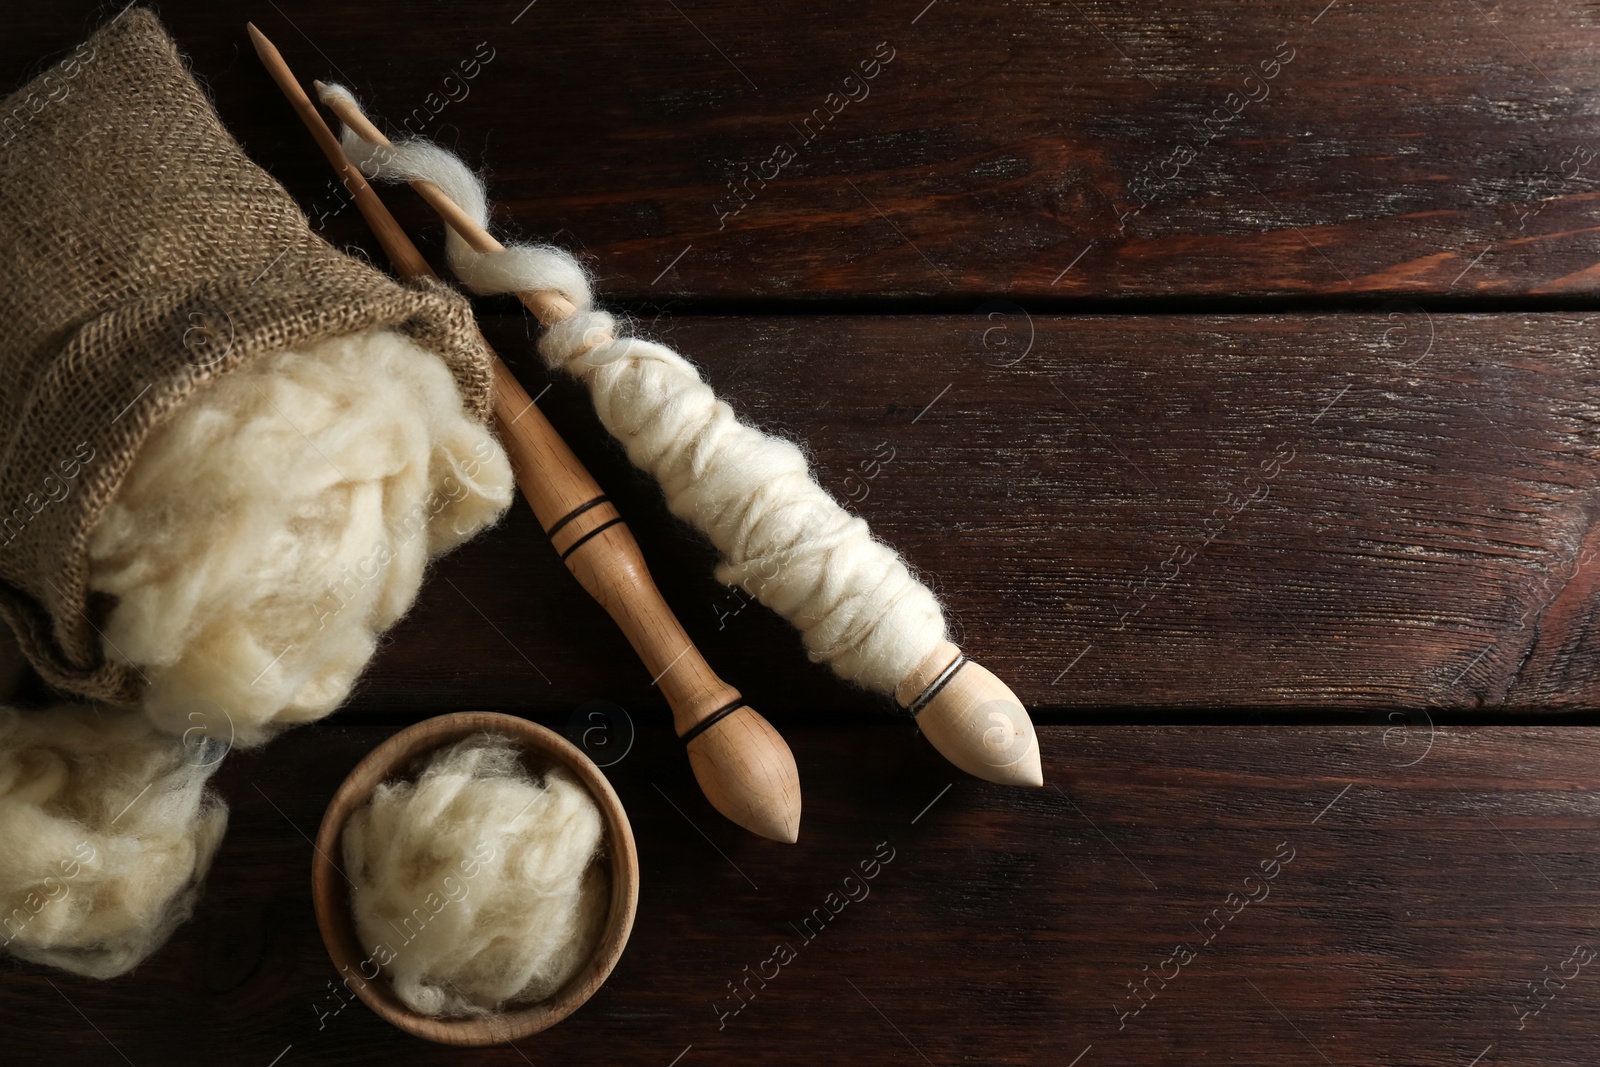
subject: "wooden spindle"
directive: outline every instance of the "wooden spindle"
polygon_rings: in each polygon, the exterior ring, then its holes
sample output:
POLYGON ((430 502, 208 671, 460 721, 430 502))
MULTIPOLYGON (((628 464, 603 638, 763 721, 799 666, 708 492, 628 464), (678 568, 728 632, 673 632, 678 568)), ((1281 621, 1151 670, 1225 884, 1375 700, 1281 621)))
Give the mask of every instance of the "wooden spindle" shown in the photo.
MULTIPOLYGON (((960 768, 979 777, 1003 784, 1043 786, 1042 769, 1035 730, 1020 700, 995 675, 964 657, 953 644, 942 642, 896 689, 896 699, 914 713, 920 729, 938 751, 960 768)), ((471 248, 480 253, 503 251, 503 246, 433 182, 418 179, 409 184, 471 248)), ((325 85, 313 83, 326 105, 362 140, 385 146, 392 144, 349 98, 324 94, 325 85)), ((555 291, 535 290, 515 294, 547 329, 574 313, 575 307, 563 296, 555 291)), ((612 340, 606 335, 592 339, 590 347, 612 340)))
MULTIPOLYGON (((732 821, 764 837, 791 843, 797 839, 801 803, 797 771, 791 751, 776 730, 711 670, 658 591, 637 544, 616 509, 498 356, 493 356, 494 414, 521 490, 569 570, 618 624, 673 709, 675 729, 685 740, 691 766, 709 802, 732 821)), ((339 143, 274 46, 253 24, 247 26, 259 57, 331 163, 402 277, 436 276, 360 172, 345 157, 339 143)))

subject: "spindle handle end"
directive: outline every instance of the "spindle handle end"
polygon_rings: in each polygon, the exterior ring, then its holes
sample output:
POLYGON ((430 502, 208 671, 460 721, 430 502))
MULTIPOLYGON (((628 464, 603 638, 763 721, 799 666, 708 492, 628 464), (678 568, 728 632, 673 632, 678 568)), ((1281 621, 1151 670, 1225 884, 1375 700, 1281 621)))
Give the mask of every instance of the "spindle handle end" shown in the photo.
POLYGON ((690 764, 705 796, 718 811, 738 825, 762 837, 786 843, 797 842, 801 810, 799 776, 791 750, 781 736, 763 717, 744 704, 689 737, 686 746, 690 764))
POLYGON ((959 768, 975 776, 1001 784, 1038 787, 1043 785, 1042 765, 1036 730, 1025 708, 1008 686, 985 668, 967 659, 955 645, 942 641, 900 685, 895 698, 914 715, 920 729, 937 750, 959 768))

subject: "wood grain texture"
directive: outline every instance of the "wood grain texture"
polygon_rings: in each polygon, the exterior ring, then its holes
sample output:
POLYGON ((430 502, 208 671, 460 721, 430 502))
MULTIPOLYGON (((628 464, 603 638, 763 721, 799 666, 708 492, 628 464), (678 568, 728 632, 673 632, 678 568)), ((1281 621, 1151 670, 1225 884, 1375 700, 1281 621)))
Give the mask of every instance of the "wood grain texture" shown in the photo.
MULTIPOLYGON (((289 2, 247 11, 201 0, 167 0, 159 9, 250 153, 273 169, 337 242, 367 242, 357 219, 279 113, 250 57, 242 22, 254 17, 303 76, 346 81, 390 130, 438 136, 492 175, 492 198, 518 234, 553 240, 589 256, 607 293, 629 298, 1007 294, 1026 298, 1300 294, 1594 294, 1600 282, 1595 246, 1600 144, 1596 9, 1544 0, 1223 3, 1002 2, 891 6, 614 3, 602 17, 581 3, 463 5, 400 3, 375 20, 338 3, 289 2), (730 181, 759 173, 781 143, 795 154, 738 212, 730 181), (846 84, 883 42, 894 56, 870 81, 846 84)), ((102 5, 73 0, 19 10, 0 49, 0 69, 15 79, 84 37, 102 5)), ((418 201, 404 206, 407 229, 429 216, 418 201)))
MULTIPOLYGON (((657 322, 653 331, 689 356, 746 418, 807 445, 819 479, 921 570, 947 605, 956 641, 1047 720, 1099 709, 1432 707, 1446 712, 1576 710, 1600 707, 1594 612, 1600 375, 1593 317, 1554 314, 1481 316, 1400 312, 1298 316, 682 318, 657 322)), ((356 695, 354 712, 428 714, 470 697, 482 707, 569 708, 601 696, 633 709, 655 708, 659 699, 620 638, 565 574, 521 506, 499 528, 444 560, 356 695)), ((579 387, 559 380, 539 402, 633 524, 664 594, 720 674, 778 723, 889 706, 847 688, 806 660, 798 638, 779 618, 712 580, 712 549, 665 512, 659 492, 602 433, 579 387)), ((544 388, 519 316, 486 319, 491 337, 536 394, 544 388)))
MULTIPOLYGON (((0 990, 0 1043, 7 1063, 559 1063, 1410 1064, 1591 1065, 1600 1010, 1594 966, 1598 739, 1579 727, 1434 724, 1600 710, 1596 325, 1595 176, 1600 170, 1596 10, 1540 0, 1148 4, 1044 0, 893 5, 680 3, 451 5, 401 0, 382 11, 287 0, 262 7, 166 0, 159 9, 246 150, 280 177, 331 241, 380 254, 249 53, 243 20, 258 20, 304 76, 342 79, 390 126, 437 137, 489 172, 498 219, 515 237, 549 239, 586 257, 604 300, 625 302, 755 423, 805 442, 821 480, 918 566, 948 606, 956 641, 1013 687, 1038 720, 1047 789, 1010 790, 957 775, 902 718, 808 662, 788 624, 711 579, 713 554, 603 434, 579 385, 549 379, 532 354, 536 326, 509 302, 484 302, 486 332, 635 529, 662 592, 721 675, 785 729, 809 802, 798 845, 763 842, 720 820, 699 793, 659 692, 612 623, 563 568, 528 508, 442 561, 339 716, 223 764, 232 823, 196 918, 135 974, 100 984, 6 960, 0 990), (407 1037, 338 989, 311 910, 311 834, 349 769, 399 726, 438 712, 482 708, 541 718, 604 762, 637 833, 642 883, 634 935, 613 976, 576 1015, 514 1048, 448 1050, 407 1037), (1044 317, 1121 300, 1144 309, 1221 300, 1367 309, 1362 313, 1044 317), (1186 715, 1371 717, 1369 727, 1069 726, 1086 717, 1131 722, 1186 715), (736 214, 729 181, 759 169, 782 141, 796 156, 736 214), (863 99, 828 109, 883 41, 894 51, 863 99), (766 313, 860 310, 874 302, 926 316, 766 313), (831 114, 814 140, 800 128, 818 107, 831 114)), ((0 67, 17 84, 83 39, 116 6, 64 0, 9 12, 0 67)), ((439 229, 420 200, 398 191, 390 201, 436 263, 439 229)))
POLYGON ((1066 1064, 1092 1045, 1077 1067, 1159 1063, 1311 1064, 1464 1066, 1489 1048, 1480 1065, 1590 1065, 1600 1012, 1594 965, 1531 1001, 1527 985, 1558 974, 1576 946, 1600 947, 1594 924, 1600 743, 1589 731, 1558 728, 1043 728, 1046 777, 1061 788, 1025 792, 958 777, 907 727, 792 732, 811 807, 799 846, 766 843, 720 821, 698 794, 670 730, 650 727, 607 773, 630 813, 639 845, 642 881, 635 934, 609 982, 567 1021, 512 1048, 440 1049, 390 1028, 357 1001, 339 1011, 306 891, 311 833, 339 780, 388 730, 328 723, 295 731, 258 753, 231 755, 220 781, 233 806, 232 823, 196 918, 135 974, 104 984, 8 963, 0 1033, 10 1062, 216 1064, 443 1064, 602 1063, 699 1066, 727 1063, 1066 1064), (1159 970, 1181 942, 1197 955, 1133 1018, 1127 983, 1159 970), (728 983, 778 970, 738 1014, 728 983), (795 931, 815 909, 838 910, 827 922, 795 931), (765 965, 779 943, 793 948, 793 962, 765 965), (1267 880, 1262 863, 1294 854, 1267 880))

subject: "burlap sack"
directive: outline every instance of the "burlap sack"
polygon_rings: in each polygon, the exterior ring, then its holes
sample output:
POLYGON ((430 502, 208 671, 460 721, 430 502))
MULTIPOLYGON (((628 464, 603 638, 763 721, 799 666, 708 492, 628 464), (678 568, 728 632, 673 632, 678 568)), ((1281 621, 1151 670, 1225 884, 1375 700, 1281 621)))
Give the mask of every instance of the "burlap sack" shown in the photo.
MULTIPOLYGON (((103 657, 96 625, 109 605, 88 598, 86 540, 150 432, 200 385, 260 355, 370 328, 395 327, 447 360, 472 414, 486 421, 490 402, 490 364, 465 299, 434 282, 407 287, 334 249, 314 233, 284 188, 246 157, 223 125, 155 16, 129 9, 72 54, 0 104, 0 492, 0 606, 30 660, 51 685, 86 698, 135 703, 144 684, 136 672, 103 657)), ((285 106, 286 129, 297 124, 285 106)))

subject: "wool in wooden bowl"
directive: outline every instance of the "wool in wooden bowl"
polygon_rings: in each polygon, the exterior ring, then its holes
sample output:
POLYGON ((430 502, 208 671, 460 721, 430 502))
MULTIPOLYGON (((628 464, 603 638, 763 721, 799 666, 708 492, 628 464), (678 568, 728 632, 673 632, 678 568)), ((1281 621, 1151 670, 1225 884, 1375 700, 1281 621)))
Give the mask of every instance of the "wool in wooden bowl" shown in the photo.
POLYGON ((426 1015, 482 1015, 552 997, 590 961, 602 934, 611 897, 605 866, 598 862, 605 823, 593 797, 570 773, 556 766, 535 777, 524 767, 517 742, 502 735, 480 734, 432 752, 416 780, 393 780, 379 785, 369 802, 352 814, 342 834, 342 853, 358 937, 397 995, 410 1009, 426 1015))

